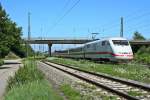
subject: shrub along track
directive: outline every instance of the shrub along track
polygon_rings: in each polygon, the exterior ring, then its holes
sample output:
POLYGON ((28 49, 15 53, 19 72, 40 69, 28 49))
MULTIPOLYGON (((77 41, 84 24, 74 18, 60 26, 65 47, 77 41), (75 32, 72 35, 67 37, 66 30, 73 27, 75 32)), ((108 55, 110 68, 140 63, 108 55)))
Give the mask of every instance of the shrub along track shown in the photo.
POLYGON ((91 72, 85 71, 74 67, 68 66, 61 64, 54 63, 50 62, 43 61, 44 63, 62 71, 72 75, 95 85, 103 88, 117 94, 118 95, 123 97, 127 99, 137 100, 142 99, 146 100, 150 100, 150 85, 148 85, 134 81, 122 79, 120 78, 111 77, 107 75, 102 74, 98 74, 91 72))

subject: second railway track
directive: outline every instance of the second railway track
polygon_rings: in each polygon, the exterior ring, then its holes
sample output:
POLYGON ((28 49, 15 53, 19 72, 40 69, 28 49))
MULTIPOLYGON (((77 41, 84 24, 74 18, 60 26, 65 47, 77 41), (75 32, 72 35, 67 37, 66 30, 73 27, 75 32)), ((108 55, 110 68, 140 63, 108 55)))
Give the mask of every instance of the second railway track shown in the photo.
POLYGON ((91 72, 85 71, 74 67, 68 66, 65 65, 52 62, 43 61, 43 63, 44 63, 53 67, 57 69, 62 71, 79 78, 83 80, 93 84, 97 86, 105 89, 120 96, 130 100, 150 100, 150 86, 145 84, 134 81, 125 80, 113 77, 110 77, 106 75, 102 75, 91 72))

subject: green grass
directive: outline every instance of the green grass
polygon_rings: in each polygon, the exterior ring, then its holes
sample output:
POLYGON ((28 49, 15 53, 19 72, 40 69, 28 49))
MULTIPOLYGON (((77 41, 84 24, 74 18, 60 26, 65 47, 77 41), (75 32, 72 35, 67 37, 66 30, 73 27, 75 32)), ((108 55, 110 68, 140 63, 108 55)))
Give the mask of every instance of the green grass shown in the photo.
POLYGON ((19 69, 15 75, 14 77, 10 77, 8 81, 8 85, 6 91, 7 89, 5 96, 5 100, 61 100, 63 99, 59 96, 57 94, 52 88, 49 84, 44 78, 44 74, 39 70, 37 68, 36 63, 32 60, 25 60, 24 63, 24 67, 19 68, 19 69))
POLYGON ((38 70, 34 61, 28 61, 30 60, 26 61, 25 60, 25 64, 24 67, 19 68, 18 72, 16 74, 15 72, 15 77, 10 77, 8 81, 8 85, 7 89, 9 90, 10 89, 14 86, 16 85, 20 85, 33 81, 40 80, 44 79, 44 74, 39 70, 38 70))
POLYGON ((65 84, 63 85, 62 85, 60 89, 61 89, 64 94, 67 98, 69 100, 81 100, 81 94, 70 86, 71 85, 65 84))
POLYGON ((141 96, 142 94, 142 93, 134 91, 129 91, 128 94, 132 96, 141 96))
POLYGON ((98 72, 108 74, 114 76, 130 79, 142 82, 149 83, 150 83, 150 69, 147 67, 142 66, 138 65, 134 65, 120 64, 100 64, 92 62, 90 62, 86 60, 80 60, 78 61, 70 59, 56 58, 48 58, 48 60, 53 61, 59 63, 70 65, 77 67, 84 70, 98 72))
POLYGON ((17 85, 17 87, 13 87, 7 94, 5 97, 5 100, 64 100, 59 96, 53 91, 52 92, 52 88, 47 81, 43 80, 40 81, 36 81, 29 83, 23 85, 18 87, 17 85))

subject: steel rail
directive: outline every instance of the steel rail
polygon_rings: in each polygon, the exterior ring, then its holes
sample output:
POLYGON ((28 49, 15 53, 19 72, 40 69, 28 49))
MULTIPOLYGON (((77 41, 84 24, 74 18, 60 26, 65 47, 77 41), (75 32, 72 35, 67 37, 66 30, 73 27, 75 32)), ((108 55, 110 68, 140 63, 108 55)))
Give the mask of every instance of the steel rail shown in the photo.
POLYGON ((55 64, 61 65, 62 66, 66 66, 66 67, 74 69, 80 71, 90 74, 100 77, 101 77, 114 81, 129 85, 140 88, 145 90, 150 91, 150 85, 140 82, 135 81, 133 80, 120 78, 108 75, 101 73, 97 73, 92 71, 88 71, 81 69, 80 69, 76 67, 71 66, 63 64, 60 64, 55 62, 49 61, 55 64))
MULTIPOLYGON (((129 100, 140 100, 138 98, 127 94, 127 93, 122 92, 115 89, 109 87, 105 85, 90 79, 83 76, 81 76, 72 72, 69 71, 62 68, 57 67, 51 64, 44 61, 41 61, 44 63, 50 66, 62 71, 71 75, 85 81, 92 84, 105 89, 111 91, 109 92, 115 93, 120 96, 125 98, 129 100)), ((65 67, 64 65, 63 67, 65 67)), ((75 68, 74 70, 76 70, 75 68)))

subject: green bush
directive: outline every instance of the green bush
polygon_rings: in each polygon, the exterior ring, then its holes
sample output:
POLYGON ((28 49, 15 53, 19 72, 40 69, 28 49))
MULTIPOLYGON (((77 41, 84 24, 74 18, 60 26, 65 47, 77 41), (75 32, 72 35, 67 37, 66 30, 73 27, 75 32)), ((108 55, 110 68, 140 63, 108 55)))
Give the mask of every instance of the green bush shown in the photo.
POLYGON ((150 64, 150 47, 146 48, 144 45, 143 47, 141 47, 135 55, 135 60, 138 62, 143 63, 150 64))
POLYGON ((4 61, 0 59, 0 66, 4 64, 4 61))
POLYGON ((8 82, 8 87, 7 88, 8 90, 12 88, 13 86, 20 85, 33 81, 40 80, 44 79, 44 74, 39 70, 37 68, 34 61, 27 61, 29 62, 25 61, 25 63, 24 67, 19 68, 18 72, 14 74, 16 75, 14 77, 10 77, 9 81, 8 82))
POLYGON ((10 49, 9 48, 5 46, 0 43, 0 58, 3 58, 9 53, 10 49))

